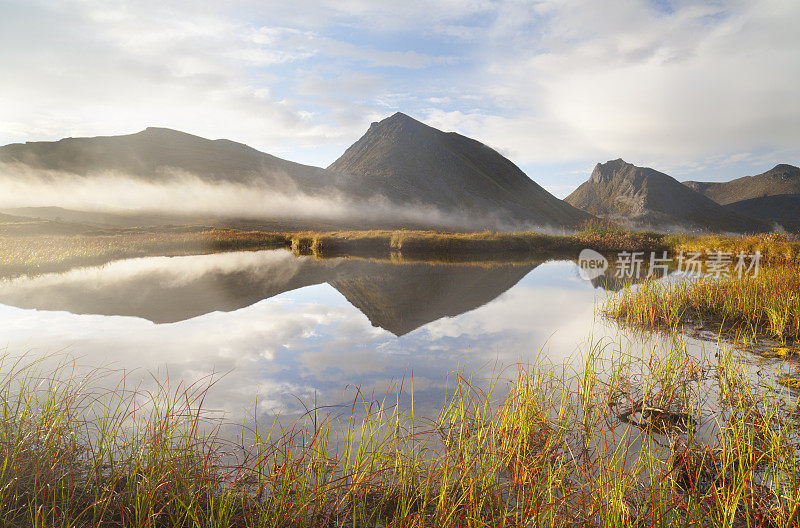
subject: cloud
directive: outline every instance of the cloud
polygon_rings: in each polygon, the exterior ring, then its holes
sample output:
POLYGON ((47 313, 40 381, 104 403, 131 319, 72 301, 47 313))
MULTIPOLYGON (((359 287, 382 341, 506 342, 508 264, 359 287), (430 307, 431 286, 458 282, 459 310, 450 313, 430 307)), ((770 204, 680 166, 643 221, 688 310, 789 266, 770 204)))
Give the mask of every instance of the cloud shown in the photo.
MULTIPOLYGON (((447 129, 471 135, 508 154, 520 165, 562 164, 568 169, 621 156, 641 164, 687 173, 721 159, 735 161, 724 170, 750 172, 760 160, 794 162, 800 157, 800 110, 794 89, 800 83, 799 34, 800 4, 787 0, 708 2, 630 0, 611 4, 584 0, 380 2, 361 0, 288 2, 240 0, 230 3, 180 2, 31 2, 6 4, 0 23, 0 69, 11 72, 0 85, 0 142, 120 133, 161 125, 211 137, 225 137, 305 163, 326 166, 374 120, 400 110, 447 129)), ((561 184, 544 174, 541 184, 561 184)))
POLYGON ((246 274, 253 283, 275 279, 277 273, 294 274, 306 259, 297 259, 288 252, 279 251, 133 259, 56 274, 0 281, 0 292, 5 302, 21 301, 40 309, 23 309, 0 305, 0 314, 6 323, 5 346, 10 355, 26 353, 31 361, 42 356, 46 366, 70 356, 78 359, 77 375, 103 366, 118 370, 110 381, 112 385, 123 371, 130 375, 129 383, 151 385, 150 372, 168 373, 173 382, 195 383, 213 375, 224 376, 207 398, 209 408, 224 409, 235 424, 251 411, 255 402, 265 414, 280 410, 289 416, 315 400, 323 404, 347 403, 346 386, 358 385, 365 393, 381 394, 405 376, 407 387, 413 372, 419 407, 438 412, 448 375, 462 367, 469 375, 497 365, 508 367, 535 355, 548 342, 556 362, 572 353, 582 338, 592 331, 595 290, 586 282, 569 280, 575 273, 573 263, 551 263, 540 266, 509 291, 484 306, 458 316, 442 318, 400 338, 371 325, 368 319, 329 285, 321 284, 290 291, 230 312, 215 311, 176 323, 156 324, 134 317, 69 314, 69 303, 53 306, 53 298, 92 298, 101 312, 107 300, 131 299, 133 303, 165 289, 178 298, 181 286, 196 292, 206 279, 217 277, 221 305, 237 292, 235 276, 246 274), (556 303, 541 303, 542 298, 555 299, 556 303), (553 283, 563 287, 554 291, 553 283))
MULTIPOLYGON (((34 2, 7 7, 0 25, 0 45, 13 52, 0 56, 0 69, 15 72, 0 85, 0 138, 8 138, 6 142, 121 133, 161 124, 205 136, 233 138, 264 150, 278 152, 304 145, 344 144, 344 134, 336 121, 318 113, 312 101, 300 101, 280 83, 296 82, 296 72, 320 62, 339 64, 342 69, 363 67, 420 68, 451 60, 408 49, 388 50, 338 40, 302 27, 261 26, 249 20, 186 3, 178 8, 159 3, 67 2, 58 5, 34 2)), ((345 78, 339 85, 345 98, 353 87, 345 78)), ((365 74, 364 78, 380 79, 378 74, 365 74)), ((370 116, 364 116, 357 126, 361 128, 370 116)), ((309 160, 323 165, 331 160, 309 160)))
POLYGON ((676 3, 668 13, 647 2, 598 3, 589 1, 539 2, 524 15, 513 10, 495 22, 494 34, 505 33, 487 51, 484 94, 506 108, 505 112, 429 110, 426 115, 435 123, 467 131, 510 149, 520 161, 570 161, 589 158, 600 160, 623 156, 647 163, 676 165, 694 160, 766 150, 796 157, 800 152, 800 108, 791 87, 800 84, 800 63, 797 59, 800 37, 795 27, 800 19, 800 3, 770 1, 717 4, 676 3))

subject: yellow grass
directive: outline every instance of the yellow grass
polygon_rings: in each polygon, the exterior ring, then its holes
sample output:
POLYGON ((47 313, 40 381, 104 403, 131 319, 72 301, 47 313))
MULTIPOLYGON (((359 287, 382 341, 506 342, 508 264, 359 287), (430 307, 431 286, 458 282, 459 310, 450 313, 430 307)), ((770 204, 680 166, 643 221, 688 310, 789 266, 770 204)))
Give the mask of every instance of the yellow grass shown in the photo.
MULTIPOLYGON (((648 328, 657 327, 672 327, 690 320, 710 322, 725 329, 739 331, 752 336, 764 335, 784 340, 795 340, 800 338, 800 274, 794 265, 762 267, 757 276, 746 275, 714 280, 702 278, 675 283, 664 284, 650 280, 631 287, 627 287, 618 295, 609 299, 606 309, 611 315, 627 323, 648 328)), ((772 352, 776 354, 790 353, 779 348, 772 352)))
POLYGON ((100 264, 118 259, 151 256, 172 256, 269 247, 282 247, 286 245, 286 237, 273 233, 220 230, 200 231, 174 230, 157 232, 152 231, 125 230, 117 233, 94 235, 39 235, 17 236, 0 235, 0 276, 56 271, 76 266, 100 264))
POLYGON ((756 235, 743 235, 739 236, 714 234, 715 235, 670 235, 665 238, 665 242, 674 252, 708 252, 719 251, 736 254, 740 252, 750 255, 760 252, 764 261, 785 262, 797 263, 800 259, 800 240, 796 235, 771 233, 756 235))

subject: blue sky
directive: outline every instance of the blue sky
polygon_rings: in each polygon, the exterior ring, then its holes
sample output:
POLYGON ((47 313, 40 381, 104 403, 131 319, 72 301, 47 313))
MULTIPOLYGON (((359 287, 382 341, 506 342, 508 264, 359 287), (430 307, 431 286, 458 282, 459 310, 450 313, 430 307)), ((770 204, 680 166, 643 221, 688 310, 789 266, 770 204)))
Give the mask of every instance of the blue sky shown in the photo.
POLYGON ((276 2, 241 0, 230 2, 0 1, 0 144, 75 136, 110 135, 134 132, 149 126, 165 126, 212 138, 228 138, 294 161, 326 167, 373 122, 400 110, 439 128, 475 137, 511 158, 536 181, 561 197, 587 178, 594 164, 618 157, 667 172, 680 179, 723 180, 764 171, 779 162, 800 163, 800 31, 800 1, 786 0, 690 2, 659 0, 595 1, 456 0, 387 2, 361 0, 276 2))

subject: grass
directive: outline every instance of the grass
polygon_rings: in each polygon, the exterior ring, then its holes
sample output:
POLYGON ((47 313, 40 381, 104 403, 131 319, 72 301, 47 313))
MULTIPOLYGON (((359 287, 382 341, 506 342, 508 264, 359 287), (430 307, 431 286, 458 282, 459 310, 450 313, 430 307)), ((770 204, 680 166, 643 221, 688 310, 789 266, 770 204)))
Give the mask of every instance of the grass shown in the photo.
POLYGON ((6 364, 0 386, 0 509, 4 526, 298 526, 778 526, 797 526, 799 477, 796 459, 797 432, 785 409, 786 394, 752 384, 730 353, 715 361, 691 359, 679 341, 668 352, 643 361, 624 355, 605 359, 602 347, 593 346, 580 370, 543 363, 520 369, 506 396, 499 403, 491 396, 498 379, 486 385, 456 374, 437 417, 420 417, 398 405, 399 393, 389 392, 377 402, 358 393, 344 415, 315 410, 285 426, 255 423, 236 443, 225 439, 203 413, 204 386, 133 394, 122 389, 96 393, 97 379, 71 379, 68 370, 43 376, 33 367, 6 364))
POLYGON ((718 251, 735 254, 742 252, 747 255, 760 252, 765 262, 797 262, 800 258, 800 239, 796 235, 782 234, 736 235, 698 235, 686 234, 670 235, 653 232, 631 231, 604 221, 589 221, 575 233, 559 235, 530 232, 493 232, 383 231, 351 231, 287 233, 294 250, 305 253, 332 256, 352 254, 397 252, 410 257, 434 254, 439 255, 499 254, 504 253, 528 254, 539 252, 577 252, 588 247, 604 253, 624 251, 642 251, 699 252, 706 258, 709 253, 718 251))
POLYGON ((495 260, 527 260, 544 255, 559 255, 572 257, 586 246, 607 252, 633 247, 640 250, 661 249, 659 238, 655 235, 621 232, 613 236, 591 228, 571 236, 559 236, 534 233, 500 233, 496 232, 452 233, 425 231, 350 231, 282 233, 234 230, 203 230, 188 228, 174 228, 157 230, 137 229, 109 230, 94 234, 58 234, 24 235, 0 234, 0 277, 62 271, 74 267, 101 264, 119 259, 149 256, 174 256, 226 251, 280 248, 287 247, 297 254, 312 254, 321 258, 348 256, 420 260, 463 261, 491 255, 495 260))
POLYGON ((724 235, 720 234, 708 235, 669 235, 664 238, 665 244, 669 246, 673 252, 713 252, 718 251, 735 254, 742 252, 748 256, 760 251, 763 261, 779 264, 783 263, 796 264, 800 259, 800 239, 797 235, 789 234, 770 233, 755 235, 724 235))
POLYGON ((150 256, 173 256, 226 251, 283 247, 287 246, 287 238, 281 234, 252 231, 174 229, 155 231, 134 229, 121 231, 111 234, 87 235, 41 235, 19 236, 0 235, 0 276, 8 276, 59 271, 78 266, 96 265, 120 259, 150 256))
POLYGON ((78 266, 102 264, 117 259, 147 256, 172 256, 247 249, 290 248, 297 254, 311 254, 323 258, 350 256, 373 258, 400 258, 418 260, 462 261, 489 256, 496 260, 541 258, 546 255, 572 258, 587 247, 608 255, 622 251, 640 251, 701 252, 705 258, 710 251, 752 254, 760 250, 764 262, 796 262, 800 257, 800 241, 793 235, 726 236, 720 235, 667 235, 651 232, 628 231, 608 222, 593 221, 588 223, 575 233, 559 235, 530 232, 477 232, 397 231, 370 230, 321 232, 308 231, 291 233, 237 230, 233 229, 203 230, 198 228, 108 229, 72 234, 22 234, 0 229, 0 276, 60 271, 78 266))
MULTIPOLYGON (((291 423, 259 423, 257 417, 240 429, 238 441, 221 432, 221 423, 210 418, 203 404, 208 386, 162 387, 153 392, 96 389, 104 377, 74 378, 67 369, 44 373, 19 363, 0 365, 0 518, 3 526, 144 526, 148 527, 253 526, 549 526, 766 526, 800 526, 800 473, 797 462, 798 428, 793 416, 800 379, 791 374, 771 384, 755 383, 729 350, 713 358, 692 359, 675 336, 667 353, 642 359, 591 345, 581 366, 554 366, 543 360, 521 368, 504 397, 496 399, 499 377, 484 384, 457 372, 437 416, 420 416, 399 405, 399 390, 376 401, 358 393, 345 413, 315 409, 291 423)), ((697 319, 732 331, 793 341, 800 335, 800 279, 793 264, 798 254, 792 237, 698 237, 635 233, 599 223, 568 236, 527 233, 440 233, 420 231, 376 231, 281 233, 173 230, 96 235, 4 237, 0 272, 19 273, 128 257, 291 246, 296 252, 320 255, 369 254, 414 259, 485 254, 523 255, 551 251, 573 252, 588 247, 600 250, 761 251, 766 261, 791 263, 762 268, 757 277, 665 285, 651 280, 624 290, 605 308, 630 324, 674 330, 680 323, 697 319)), ((777 357, 793 360, 793 346, 774 349, 777 357)))
POLYGON ((660 283, 652 280, 624 288, 621 293, 608 299, 605 309, 610 315, 626 323, 647 328, 671 328, 688 321, 696 321, 702 324, 716 325, 724 331, 742 334, 749 337, 768 336, 784 341, 796 341, 800 336, 800 275, 796 266, 789 265, 763 266, 757 276, 747 275, 713 280, 704 278, 668 283, 660 283))
POLYGON ((295 252, 322 256, 357 255, 385 255, 396 252, 408 258, 417 258, 429 256, 505 254, 526 255, 546 253, 576 253, 586 247, 605 252, 634 249, 647 251, 667 249, 662 243, 663 235, 652 233, 641 233, 619 230, 600 229, 590 226, 572 235, 555 235, 531 232, 504 233, 491 231, 475 232, 399 231, 368 231, 306 232, 287 234, 291 241, 291 247, 295 252))

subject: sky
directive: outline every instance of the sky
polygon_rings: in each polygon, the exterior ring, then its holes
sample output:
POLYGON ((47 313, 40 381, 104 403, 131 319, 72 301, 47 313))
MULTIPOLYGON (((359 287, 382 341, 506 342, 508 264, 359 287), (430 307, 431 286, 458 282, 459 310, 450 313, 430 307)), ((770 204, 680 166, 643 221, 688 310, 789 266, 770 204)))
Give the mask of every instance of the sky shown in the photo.
POLYGON ((163 126, 214 139, 227 138, 296 162, 326 167, 365 132, 370 123, 401 111, 442 130, 459 132, 484 142, 516 162, 530 177, 561 198, 588 178, 594 164, 619 157, 637 165, 653 167, 681 179, 721 181, 762 172, 779 163, 800 164, 800 3, 796 0, 692 1, 646 0, 437 0, 330 0, 136 1, 94 0, 0 1, 0 144, 136 132, 150 126, 163 126))

